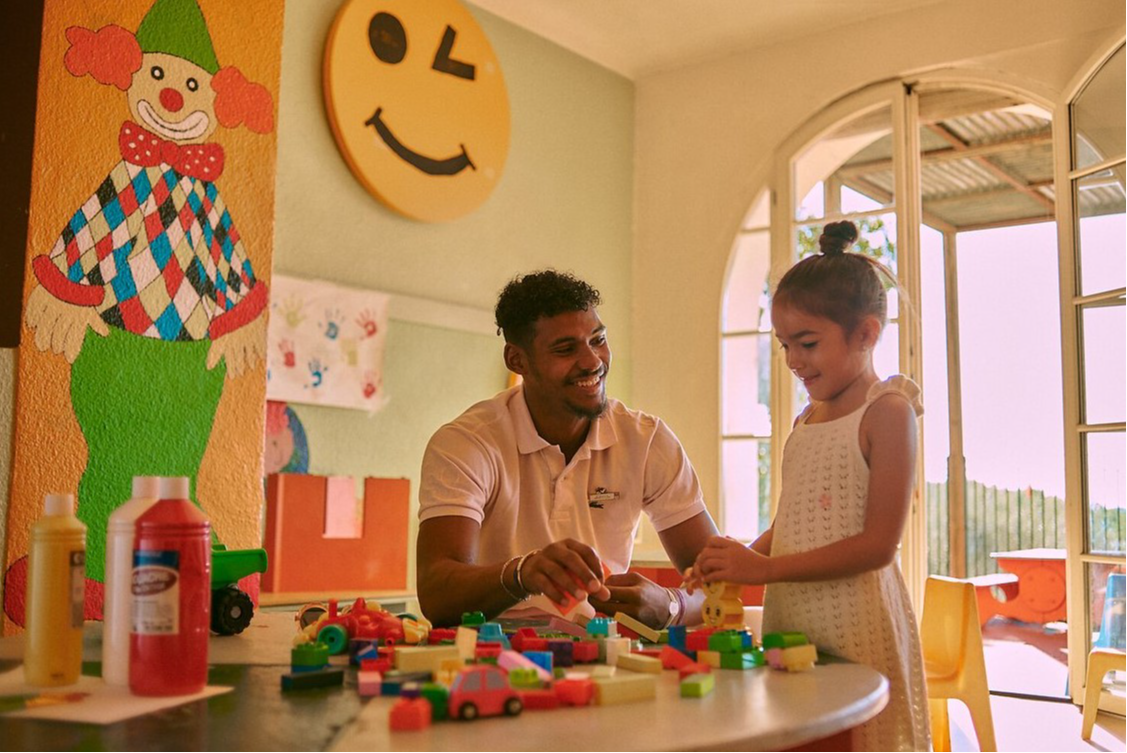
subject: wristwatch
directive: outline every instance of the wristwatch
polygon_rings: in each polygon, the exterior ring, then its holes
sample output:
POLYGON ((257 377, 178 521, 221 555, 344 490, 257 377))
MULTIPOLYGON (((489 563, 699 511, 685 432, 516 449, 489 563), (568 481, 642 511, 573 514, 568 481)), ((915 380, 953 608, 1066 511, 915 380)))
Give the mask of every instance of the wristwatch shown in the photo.
POLYGON ((680 617, 681 609, 681 600, 672 588, 666 588, 667 594, 670 600, 669 607, 669 617, 664 627, 667 628, 677 623, 680 617))

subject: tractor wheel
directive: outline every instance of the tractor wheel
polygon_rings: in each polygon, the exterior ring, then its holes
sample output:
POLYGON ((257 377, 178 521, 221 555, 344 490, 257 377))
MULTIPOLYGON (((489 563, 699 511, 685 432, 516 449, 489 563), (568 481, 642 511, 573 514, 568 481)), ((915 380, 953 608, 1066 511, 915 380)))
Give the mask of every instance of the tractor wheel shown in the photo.
POLYGON ((248 595, 232 584, 212 592, 211 621, 211 630, 220 635, 233 635, 241 633, 250 623, 254 613, 252 601, 248 595))
POLYGON ((330 655, 337 655, 342 653, 347 649, 349 641, 348 631, 343 626, 336 624, 331 624, 324 627, 318 632, 317 641, 324 644, 328 647, 330 655))

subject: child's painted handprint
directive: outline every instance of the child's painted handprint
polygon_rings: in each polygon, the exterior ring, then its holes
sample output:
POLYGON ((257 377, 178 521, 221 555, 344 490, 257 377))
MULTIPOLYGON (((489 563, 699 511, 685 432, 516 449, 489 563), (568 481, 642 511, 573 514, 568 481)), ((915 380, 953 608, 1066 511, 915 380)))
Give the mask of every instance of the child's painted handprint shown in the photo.
POLYGON ((303 304, 301 298, 294 293, 280 303, 281 312, 289 328, 296 328, 305 318, 303 311, 303 304))
POLYGON ((375 336, 378 331, 378 327, 370 309, 366 309, 359 314, 356 320, 356 324, 361 328, 364 338, 369 338, 375 336))
POLYGON ((369 371, 364 374, 362 393, 366 399, 371 398, 379 389, 382 384, 382 377, 374 371, 369 371))
POLYGON ((331 340, 336 340, 340 333, 340 322, 342 315, 340 311, 335 309, 331 309, 325 311, 325 321, 322 326, 326 337, 331 340))
POLYGON ((278 346, 282 353, 284 366, 292 369, 296 364, 296 359, 294 349, 294 345, 292 341, 287 339, 279 342, 278 346))
POLYGON ((340 341, 341 345, 341 349, 345 359, 347 366, 356 366, 358 362, 358 341, 354 338, 345 338, 340 341))
POLYGON ((318 358, 314 358, 308 362, 308 367, 313 380, 311 386, 314 388, 318 388, 322 384, 324 372, 328 370, 328 366, 323 365, 318 358))

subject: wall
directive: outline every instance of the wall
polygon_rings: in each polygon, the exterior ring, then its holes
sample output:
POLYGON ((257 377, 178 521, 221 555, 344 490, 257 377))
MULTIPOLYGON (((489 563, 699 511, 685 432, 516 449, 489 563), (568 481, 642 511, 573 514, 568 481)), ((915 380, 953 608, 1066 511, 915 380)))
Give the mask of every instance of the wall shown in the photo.
POLYGON ((1123 4, 1108 0, 1064 4, 1052 0, 980 2, 957 0, 820 34, 812 23, 810 37, 650 76, 636 82, 634 305, 634 400, 667 420, 680 436, 701 477, 707 500, 717 510, 720 486, 719 417, 720 354, 719 325, 721 294, 733 239, 755 196, 765 186, 775 150, 797 127, 832 102, 873 82, 945 67, 956 67, 1004 77, 1031 90, 1058 91, 1098 47, 1109 43, 1124 19, 1123 4))
MULTIPOLYGON (((498 291, 515 274, 547 266, 571 270, 598 286, 606 302, 601 311, 617 356, 607 384, 612 394, 628 400, 631 380, 631 275, 633 156, 633 87, 629 81, 470 5, 498 56, 507 86, 512 115, 510 152, 500 185, 478 210, 461 219, 441 224, 415 222, 392 212, 367 193, 353 177, 335 145, 322 104, 320 55, 338 3, 297 1, 287 2, 284 34, 276 205, 275 269, 280 274, 324 280, 491 312, 498 291)), ((384 379, 391 404, 375 415, 313 406, 292 405, 308 432, 311 473, 409 477, 415 505, 422 452, 432 432, 474 402, 488 397, 507 386, 499 336, 450 330, 397 319, 393 301, 384 379)))

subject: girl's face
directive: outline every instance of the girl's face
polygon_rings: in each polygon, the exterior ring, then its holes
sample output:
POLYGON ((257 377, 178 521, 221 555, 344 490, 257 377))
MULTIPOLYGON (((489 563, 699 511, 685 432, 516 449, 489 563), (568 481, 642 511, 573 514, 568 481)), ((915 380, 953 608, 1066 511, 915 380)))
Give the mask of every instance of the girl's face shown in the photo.
POLYGON ((823 402, 832 401, 840 396, 862 376, 873 373, 872 351, 880 332, 879 321, 872 317, 862 321, 849 336, 839 324, 830 319, 810 314, 798 308, 784 304, 772 307, 772 318, 776 336, 785 354, 788 368, 801 380, 812 400, 823 402))

